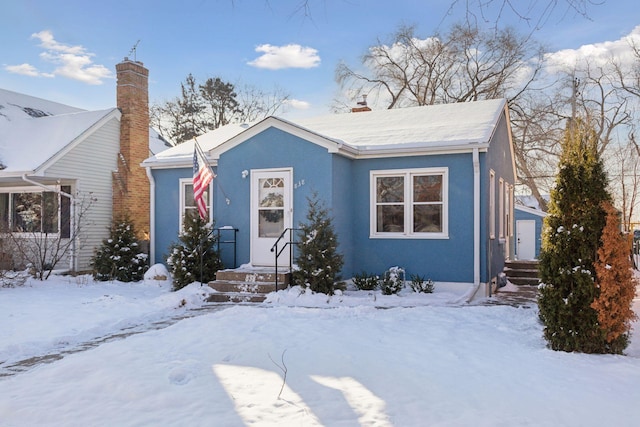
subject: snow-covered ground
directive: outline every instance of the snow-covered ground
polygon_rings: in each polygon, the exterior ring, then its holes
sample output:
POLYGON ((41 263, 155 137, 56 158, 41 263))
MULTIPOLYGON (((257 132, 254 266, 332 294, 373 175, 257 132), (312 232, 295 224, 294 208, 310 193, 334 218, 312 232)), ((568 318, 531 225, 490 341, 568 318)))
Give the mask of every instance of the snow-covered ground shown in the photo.
MULTIPOLYGON (((626 356, 571 354, 547 350, 535 308, 455 303, 460 296, 440 291, 427 295, 383 296, 376 292, 346 293, 329 298, 323 295, 301 294, 298 288, 273 294, 265 304, 257 306, 224 306, 215 310, 197 310, 209 288, 194 284, 178 292, 171 292, 169 283, 152 281, 137 283, 95 283, 88 277, 54 277, 46 282, 30 281, 18 288, 0 288, 0 426, 415 426, 640 426, 640 338, 634 336, 626 356)), ((636 312, 640 312, 640 300, 635 301, 636 312)))

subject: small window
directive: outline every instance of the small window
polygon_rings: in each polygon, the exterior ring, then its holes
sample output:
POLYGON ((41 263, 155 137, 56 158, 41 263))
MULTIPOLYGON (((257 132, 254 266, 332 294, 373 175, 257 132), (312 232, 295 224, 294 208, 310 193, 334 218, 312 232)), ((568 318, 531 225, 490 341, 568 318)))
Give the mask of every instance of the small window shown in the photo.
POLYGON ((495 172, 492 170, 490 170, 489 183, 489 229, 490 239, 495 239, 496 214, 495 197, 495 184, 496 186, 495 177, 495 172))
MULTIPOLYGON (((185 215, 189 215, 195 217, 199 215, 197 206, 194 199, 193 183, 191 179, 180 179, 180 208, 179 229, 183 231, 183 223, 185 215)), ((212 215, 212 207, 210 201, 210 186, 203 194, 209 216, 209 221, 211 221, 212 215)))
POLYGON ((504 181, 501 177, 499 180, 498 192, 499 190, 499 238, 503 239, 505 237, 504 232, 504 227, 505 197, 504 199, 505 193, 505 185, 504 181))
POLYGON ((445 237, 447 232, 447 169, 419 169, 403 171, 371 171, 371 197, 372 201, 371 232, 372 237, 407 237, 422 238, 445 237))
POLYGON ((513 188, 514 187, 505 182, 505 209, 504 213, 505 217, 504 219, 505 229, 504 233, 505 237, 509 237, 513 236, 512 223, 513 212, 512 209, 512 196, 513 188))

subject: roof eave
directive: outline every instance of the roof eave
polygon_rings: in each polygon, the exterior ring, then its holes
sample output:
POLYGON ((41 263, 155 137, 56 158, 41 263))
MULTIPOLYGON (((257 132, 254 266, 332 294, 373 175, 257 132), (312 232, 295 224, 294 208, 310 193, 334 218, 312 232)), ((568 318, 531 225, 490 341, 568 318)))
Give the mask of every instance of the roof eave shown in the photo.
POLYGON ((358 154, 355 158, 373 158, 396 157, 405 157, 429 155, 454 154, 465 153, 471 153, 475 147, 481 152, 487 152, 489 145, 488 141, 480 143, 476 143, 431 145, 427 145, 416 147, 406 147, 402 148, 389 146, 383 147, 362 148, 358 150, 358 154))
MULTIPOLYGON (((161 160, 157 159, 147 159, 140 164, 141 167, 146 168, 156 169, 185 168, 193 168, 193 156, 188 157, 184 157, 161 160)), ((217 160, 213 160, 208 157, 207 159, 212 167, 217 166, 217 160)))

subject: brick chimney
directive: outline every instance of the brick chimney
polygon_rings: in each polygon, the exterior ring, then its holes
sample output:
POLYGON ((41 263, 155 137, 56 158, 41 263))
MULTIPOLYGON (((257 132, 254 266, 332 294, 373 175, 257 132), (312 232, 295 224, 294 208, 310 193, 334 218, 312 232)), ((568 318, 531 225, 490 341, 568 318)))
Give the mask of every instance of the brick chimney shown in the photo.
POLYGON ((358 107, 353 107, 351 110, 352 113, 363 112, 367 112, 371 111, 371 109, 367 104, 367 94, 363 95, 363 101, 357 102, 358 107))
POLYGON ((122 218, 127 215, 133 222, 139 239, 145 241, 149 241, 150 221, 150 188, 145 169, 139 164, 149 156, 149 126, 148 77, 149 71, 144 67, 142 62, 132 61, 125 57, 123 61, 116 65, 117 77, 117 107, 121 110, 120 141, 120 147, 117 170, 113 172, 113 219, 122 218))

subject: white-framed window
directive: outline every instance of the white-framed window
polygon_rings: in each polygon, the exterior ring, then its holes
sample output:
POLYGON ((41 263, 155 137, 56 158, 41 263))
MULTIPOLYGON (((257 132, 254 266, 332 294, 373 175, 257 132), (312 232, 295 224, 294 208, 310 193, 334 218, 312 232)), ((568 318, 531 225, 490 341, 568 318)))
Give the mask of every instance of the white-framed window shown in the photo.
MULTIPOLYGON (((15 188, 5 192, 0 192, 0 226, 2 231, 8 231, 18 233, 35 233, 58 234, 62 237, 70 237, 70 200, 55 192, 36 191, 31 187, 25 188, 15 188)), ((66 193, 70 193, 70 186, 61 186, 60 190, 66 193)))
POLYGON ((499 180, 498 192, 499 190, 499 238, 502 239, 505 237, 504 232, 504 222, 505 202, 504 198, 505 192, 504 190, 505 186, 504 180, 501 177, 499 180))
MULTIPOLYGON (((180 179, 180 193, 179 230, 183 230, 184 216, 189 215, 199 216, 198 209, 195 203, 193 188, 193 182, 192 178, 180 179)), ((210 223, 212 219, 211 190, 211 184, 208 190, 203 193, 203 196, 206 203, 209 220, 210 223)))
POLYGON ((507 238, 513 236, 512 218, 513 212, 513 202, 512 204, 513 196, 513 186, 505 182, 505 209, 504 213, 505 233, 504 233, 507 238))
POLYGON ((422 169, 370 171, 370 233, 371 237, 386 238, 448 238, 448 168, 425 168, 422 169))
POLYGON ((495 176, 495 171, 491 170, 490 169, 489 174, 489 231, 490 239, 495 239, 495 230, 496 215, 495 196, 496 187, 495 176))

